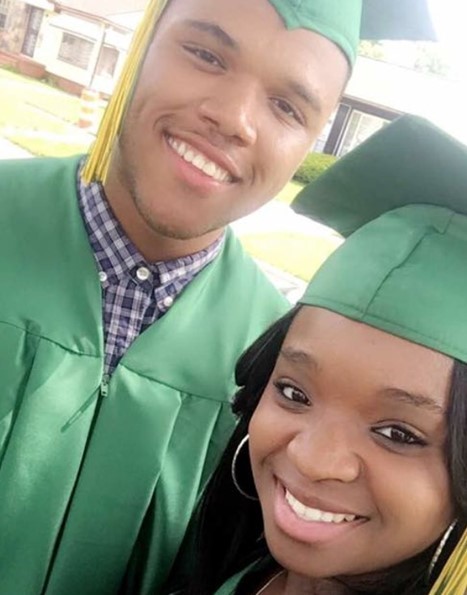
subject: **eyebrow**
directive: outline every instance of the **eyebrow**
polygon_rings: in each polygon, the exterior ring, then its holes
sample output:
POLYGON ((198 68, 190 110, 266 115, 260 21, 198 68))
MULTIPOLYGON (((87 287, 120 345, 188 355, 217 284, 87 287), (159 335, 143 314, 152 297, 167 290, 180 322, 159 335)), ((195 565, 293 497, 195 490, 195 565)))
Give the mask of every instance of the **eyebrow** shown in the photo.
POLYGON ((306 88, 303 84, 296 80, 292 79, 286 79, 286 85, 293 93, 299 97, 314 109, 315 111, 320 112, 322 111, 322 103, 317 93, 306 88))
POLYGON ((304 366, 316 368, 319 366, 316 360, 311 354, 299 349, 292 347, 285 347, 281 349, 280 354, 284 359, 291 363, 298 364, 304 366))
MULTIPOLYGON (((382 390, 381 392, 383 396, 406 404, 425 409, 440 415, 444 415, 444 408, 434 399, 425 395, 417 393, 413 393, 397 388, 390 387, 382 390)), ((317 369, 319 365, 316 359, 309 353, 293 347, 283 347, 280 352, 280 356, 291 363, 310 368, 317 369)))
POLYGON ((187 19, 183 23, 188 26, 204 33, 207 33, 216 38, 220 42, 224 45, 230 48, 235 50, 239 49, 238 43, 223 29, 218 25, 212 22, 207 21, 187 19))
POLYGON ((444 408, 432 398, 422 394, 408 392, 397 388, 388 388, 383 390, 383 396, 420 408, 426 409, 435 413, 444 415, 444 408))

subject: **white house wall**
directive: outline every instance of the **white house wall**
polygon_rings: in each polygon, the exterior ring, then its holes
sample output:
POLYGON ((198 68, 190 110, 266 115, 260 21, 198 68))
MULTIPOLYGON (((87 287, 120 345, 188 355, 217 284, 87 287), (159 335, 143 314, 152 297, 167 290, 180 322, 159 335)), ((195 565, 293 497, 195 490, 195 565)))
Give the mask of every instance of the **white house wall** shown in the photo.
POLYGON ((467 84, 432 74, 419 72, 396 65, 359 56, 352 76, 346 90, 346 96, 370 105, 403 113, 409 113, 425 117, 433 122, 463 142, 467 142, 467 119, 462 117, 467 103, 467 84))
POLYGON ((95 75, 93 82, 93 87, 97 90, 106 95, 111 95, 114 89, 115 83, 118 79, 123 67, 131 41, 132 35, 120 33, 111 29, 106 31, 105 42, 105 46, 116 48, 119 52, 118 60, 113 78, 106 77, 95 75))
POLYGON ((93 88, 107 95, 112 93, 116 80, 122 69, 131 40, 131 32, 126 33, 114 30, 103 24, 80 19, 63 13, 57 14, 49 12, 44 19, 35 52, 34 59, 44 65, 48 73, 65 79, 86 87, 92 83, 93 88), (84 69, 59 59, 59 54, 64 33, 68 33, 84 39, 94 44, 87 69, 84 69), (103 40, 102 35, 105 35, 104 42, 106 46, 114 48, 118 51, 119 55, 114 77, 93 75, 103 40))
POLYGON ((97 40, 68 29, 63 29, 53 24, 54 17, 50 17, 46 34, 43 35, 40 46, 36 51, 35 58, 45 65, 47 72, 52 74, 72 81, 84 86, 89 84, 94 65, 97 58, 97 54, 98 46, 96 42, 97 40), (64 33, 71 33, 84 38, 94 43, 94 48, 90 57, 89 66, 87 70, 80 68, 66 62, 59 60, 58 57, 64 33))

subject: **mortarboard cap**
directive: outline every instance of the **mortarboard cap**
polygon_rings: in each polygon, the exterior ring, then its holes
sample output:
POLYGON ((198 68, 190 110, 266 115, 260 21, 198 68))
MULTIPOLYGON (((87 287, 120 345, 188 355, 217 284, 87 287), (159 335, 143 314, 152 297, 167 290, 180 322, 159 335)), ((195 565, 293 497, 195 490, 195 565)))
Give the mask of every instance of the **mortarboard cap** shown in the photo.
MULTIPOLYGON (((320 307, 440 352, 467 363, 467 318, 465 314, 467 301, 467 148, 425 120, 414 116, 405 116, 386 127, 339 161, 298 195, 294 207, 299 212, 335 229, 347 237, 346 241, 328 258, 312 279, 300 303, 320 307)), ((431 592, 432 595, 461 595, 467 592, 467 532, 465 532, 431 592)))
MULTIPOLYGON (((434 34, 427 5, 428 0, 269 0, 281 17, 288 28, 307 28, 323 35, 335 42, 343 51, 352 65, 355 60, 361 31, 362 38, 373 39, 434 39, 434 34)), ((143 61, 157 22, 170 0, 149 0, 145 13, 139 27, 134 36, 132 45, 119 80, 103 118, 98 135, 82 173, 83 178, 87 183, 94 179, 105 182, 109 166, 112 149, 117 137, 143 61)))
POLYGON ((269 0, 279 13, 288 29, 305 28, 319 33, 335 42, 343 51, 351 64, 355 62, 359 40, 434 40, 436 36, 432 25, 426 0, 269 0))

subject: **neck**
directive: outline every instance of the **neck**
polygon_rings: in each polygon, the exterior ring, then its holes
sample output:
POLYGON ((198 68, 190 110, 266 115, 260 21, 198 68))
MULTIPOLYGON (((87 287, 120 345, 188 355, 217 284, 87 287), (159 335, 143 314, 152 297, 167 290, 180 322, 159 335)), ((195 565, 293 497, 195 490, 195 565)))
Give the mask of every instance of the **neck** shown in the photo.
POLYGON ((114 215, 119 222, 126 235, 145 259, 149 263, 172 260, 193 254, 205 249, 222 236, 225 228, 217 229, 198 237, 182 238, 176 237, 172 234, 152 228, 147 222, 138 209, 134 201, 117 176, 112 171, 109 175, 104 187, 105 195, 114 215))
POLYGON ((290 572, 284 576, 284 584, 280 594, 285 595, 352 595, 353 591, 349 590, 347 587, 336 581, 331 579, 312 579, 290 572))

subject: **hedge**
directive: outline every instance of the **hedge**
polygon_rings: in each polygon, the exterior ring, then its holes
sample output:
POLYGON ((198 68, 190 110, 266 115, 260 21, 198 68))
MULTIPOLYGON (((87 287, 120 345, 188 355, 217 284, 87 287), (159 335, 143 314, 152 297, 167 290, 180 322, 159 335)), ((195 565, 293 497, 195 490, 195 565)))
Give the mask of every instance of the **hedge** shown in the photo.
POLYGON ((336 157, 332 155, 317 153, 310 153, 305 159, 294 175, 294 180, 295 180, 303 184, 307 184, 311 182, 315 179, 336 161, 336 157))

